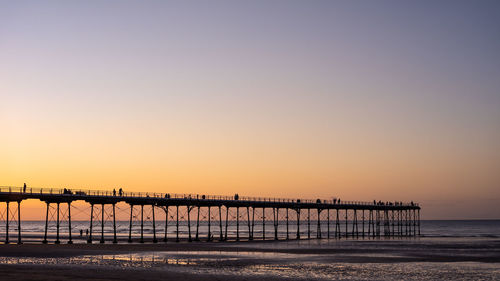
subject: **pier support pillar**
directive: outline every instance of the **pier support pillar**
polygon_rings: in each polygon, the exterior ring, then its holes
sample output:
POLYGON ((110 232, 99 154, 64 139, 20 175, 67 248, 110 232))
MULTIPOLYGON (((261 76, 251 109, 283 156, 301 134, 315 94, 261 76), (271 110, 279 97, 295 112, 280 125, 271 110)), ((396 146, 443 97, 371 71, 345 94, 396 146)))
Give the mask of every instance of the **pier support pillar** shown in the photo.
POLYGON ((68 223, 69 239, 68 244, 73 244, 72 238, 72 234, 71 217, 71 202, 69 202, 67 203, 68 213, 68 223))
POLYGON ((100 242, 101 244, 105 243, 104 235, 104 231, 105 217, 104 219, 105 205, 103 204, 101 204, 101 237, 100 242))
POLYGON ((141 230, 140 243, 144 243, 143 231, 144 225, 143 213, 144 209, 144 205, 141 205, 141 230))
POLYGON ((300 209, 298 208, 296 209, 297 217, 297 232, 296 239, 299 240, 300 240, 300 209))
POLYGON ((17 202, 18 210, 18 240, 17 244, 22 244, 21 237, 21 220, 20 209, 20 205, 21 201, 19 201, 17 202))
POLYGON ((266 220, 265 212, 265 208, 263 208, 262 223, 263 229, 262 227, 263 231, 262 229, 263 234, 262 239, 265 240, 265 218, 266 220))
POLYGON ((153 243, 157 243, 158 241, 156 235, 156 227, 155 210, 155 206, 153 205, 151 205, 152 210, 153 226, 153 243))
POLYGON ((166 243, 168 239, 167 236, 168 230, 168 226, 169 206, 165 206, 164 211, 165 209, 165 228, 164 237, 163 241, 166 243))
POLYGON ((346 209, 345 212, 345 236, 347 239, 348 235, 348 209, 346 209))
POLYGON ((306 209, 308 210, 307 219, 307 223, 308 235, 308 239, 310 239, 310 233, 311 235, 310 228, 310 208, 306 209))
POLYGON ((420 209, 418 209, 418 235, 420 236, 421 235, 420 230, 420 222, 421 224, 420 215, 420 209))
POLYGON ((336 238, 340 238, 341 236, 341 230, 339 218, 339 210, 337 207, 336 212, 336 221, 335 236, 336 238))
POLYGON ((237 223, 236 228, 236 241, 239 241, 239 207, 236 207, 236 225, 237 223))
POLYGON ((247 205, 247 216, 248 232, 248 240, 251 240, 251 231, 250 216, 249 208, 247 205))
POLYGON ((180 241, 179 236, 179 205, 176 205, 176 242, 179 242, 180 241))
POLYGON ((5 244, 8 244, 9 242, 9 219, 10 215, 8 214, 10 214, 9 209, 9 203, 11 202, 7 201, 6 204, 6 231, 5 244))
POLYGON ((129 228, 129 232, 128 243, 132 243, 132 230, 133 214, 133 207, 134 207, 131 203, 130 206, 130 213, 129 228))
POLYGON ((56 239, 55 244, 60 244, 59 236, 60 222, 60 204, 59 202, 55 205, 57 205, 57 214, 56 219, 57 217, 56 226, 56 239))
POLYGON ((278 232, 279 214, 279 208, 273 208, 273 216, 274 234, 274 239, 277 240, 278 240, 278 232))
POLYGON ((188 229, 188 242, 192 242, 191 231, 191 226, 190 213, 191 209, 190 206, 186 206, 187 211, 188 229))
POLYGON ((330 239, 330 209, 327 209, 327 239, 330 239))
POLYGON ((320 217, 321 211, 318 207, 317 212, 317 238, 320 239, 322 238, 321 227, 321 222, 320 217))
POLYGON ((211 227, 211 206, 208 206, 208 226, 207 241, 211 241, 212 240, 211 227))
POLYGON ((363 208, 362 213, 362 236, 364 239, 365 235, 365 211, 363 208))
POLYGON ((219 217, 219 241, 223 241, 223 234, 222 217, 222 212, 220 204, 218 207, 219 217))
POLYGON ((48 242, 47 239, 48 224, 49 206, 50 203, 47 202, 46 205, 46 216, 45 225, 44 238, 42 242, 42 243, 46 244, 48 242))
POLYGON ((94 204, 91 204, 91 208, 90 223, 90 229, 89 236, 87 242, 88 243, 92 243, 92 238, 93 222, 93 216, 94 204))
POLYGON ((113 202, 112 206, 113 210, 113 243, 116 244, 117 242, 116 225, 116 216, 115 205, 113 202))
POLYGON ((199 227, 200 211, 200 207, 198 204, 197 209, 197 219, 196 230, 195 241, 199 241, 199 227))
POLYGON ((228 220, 229 212, 229 208, 230 207, 226 206, 226 210, 225 223, 225 236, 224 240, 227 241, 228 237, 228 220))
POLYGON ((357 238, 359 237, 358 220, 357 209, 354 209, 353 222, 353 227, 352 236, 356 235, 356 239, 357 238))
POLYGON ((289 240, 289 208, 286 208, 286 240, 289 240))
POLYGON ((253 240, 254 238, 254 234, 255 218, 255 207, 252 207, 252 218, 251 229, 251 233, 250 240, 253 240))

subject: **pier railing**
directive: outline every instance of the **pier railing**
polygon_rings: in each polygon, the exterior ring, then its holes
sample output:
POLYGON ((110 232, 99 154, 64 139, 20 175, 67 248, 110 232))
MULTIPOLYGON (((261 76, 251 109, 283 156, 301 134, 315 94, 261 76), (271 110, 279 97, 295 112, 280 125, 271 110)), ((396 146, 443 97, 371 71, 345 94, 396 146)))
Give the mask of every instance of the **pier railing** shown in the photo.
POLYGON ((340 201, 337 199, 296 199, 286 198, 264 197, 239 196, 217 195, 190 194, 168 193, 142 192, 125 191, 113 190, 114 191, 106 190, 78 189, 42 188, 5 186, 0 186, 0 193, 8 193, 33 194, 48 195, 53 194, 77 196, 96 196, 136 198, 163 198, 174 199, 197 200, 233 200, 257 202, 272 202, 295 203, 312 203, 335 204, 362 206, 387 205, 408 206, 419 206, 419 203, 409 202, 379 202, 375 201, 371 202, 363 201, 340 201))

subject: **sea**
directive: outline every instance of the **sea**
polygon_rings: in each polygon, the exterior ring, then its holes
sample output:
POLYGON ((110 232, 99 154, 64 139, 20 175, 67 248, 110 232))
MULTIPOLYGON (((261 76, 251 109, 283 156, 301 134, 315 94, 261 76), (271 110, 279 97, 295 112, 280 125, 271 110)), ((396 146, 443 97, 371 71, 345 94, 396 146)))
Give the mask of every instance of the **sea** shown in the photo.
MULTIPOLYGON (((500 220, 422 220, 421 222, 419 238, 500 238, 500 220)), ((22 221, 22 242, 36 242, 41 240, 45 234, 46 221, 22 221)), ((180 221, 178 230, 180 239, 188 239, 190 231, 192 239, 194 239, 198 228, 198 238, 202 240, 208 240, 208 221, 200 221, 197 228, 196 222, 192 220, 190 230, 186 221, 180 221)), ((139 238, 141 233, 141 224, 137 221, 133 221, 131 231, 129 221, 116 221, 116 231, 119 239, 128 238, 130 233, 134 240, 139 238)), ((72 238, 76 243, 87 242, 90 234, 91 225, 90 221, 71 221, 72 238)), ((274 239, 275 231, 273 221, 266 221, 264 225, 257 220, 252 227, 254 240, 274 239)), ((142 226, 142 231, 144 239, 152 240, 154 231, 158 240, 165 238, 165 221, 156 221, 154 228, 151 221, 145 221, 142 226)), ((246 240, 249 235, 249 227, 246 221, 240 222, 239 227, 234 220, 228 222, 227 233, 229 240, 234 240, 238 235, 241 240, 246 240)), ((113 241, 113 221, 105 221, 103 229, 99 221, 92 222, 92 239, 100 240, 103 231, 106 241, 113 241)), ((339 225, 341 236, 344 237, 346 228, 348 237, 363 238, 363 228, 358 221, 358 231, 353 231, 352 221, 341 221, 339 225)), ((312 222, 308 225, 307 221, 300 221, 299 232, 301 238, 308 238, 308 231, 312 238, 317 238, 317 222, 312 222)), ((222 230, 218 221, 213 221, 210 226, 210 235, 213 240, 219 240, 221 233, 225 239, 226 233, 226 224, 222 223, 222 230)), ((336 224, 331 221, 328 229, 326 221, 321 221, 321 238, 327 238, 329 234, 332 239, 336 234, 336 224)), ((67 221, 62 221, 59 225, 60 241, 67 241, 69 237, 69 226, 67 221)), ((175 221, 169 221, 166 230, 168 240, 177 238, 177 226, 175 221)), ((53 221, 49 221, 47 229, 47 237, 52 241, 56 238, 57 230, 57 224, 53 221)), ((297 228, 296 221, 289 220, 288 237, 292 239, 297 237, 297 228)), ((286 222, 280 221, 278 229, 278 239, 286 239, 287 235, 286 222)), ((18 230, 16 222, 11 222, 9 229, 9 238, 15 242, 17 238, 18 230)), ((0 241, 5 239, 5 222, 0 225, 0 241)), ((364 227, 365 238, 369 238, 369 228, 367 222, 364 227)))

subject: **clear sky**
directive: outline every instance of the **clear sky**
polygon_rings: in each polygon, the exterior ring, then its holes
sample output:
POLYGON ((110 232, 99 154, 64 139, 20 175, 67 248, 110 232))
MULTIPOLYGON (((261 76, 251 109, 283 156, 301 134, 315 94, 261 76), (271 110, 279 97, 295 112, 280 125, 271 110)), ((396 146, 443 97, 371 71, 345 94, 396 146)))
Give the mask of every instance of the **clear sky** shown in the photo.
POLYGON ((181 193, 231 194, 284 197, 321 198, 339 197, 345 200, 417 201, 423 205, 423 218, 500 218, 500 1, 490 1, 121 1, 0 1, 0 185, 59 187, 106 189, 121 187, 127 190, 181 193))

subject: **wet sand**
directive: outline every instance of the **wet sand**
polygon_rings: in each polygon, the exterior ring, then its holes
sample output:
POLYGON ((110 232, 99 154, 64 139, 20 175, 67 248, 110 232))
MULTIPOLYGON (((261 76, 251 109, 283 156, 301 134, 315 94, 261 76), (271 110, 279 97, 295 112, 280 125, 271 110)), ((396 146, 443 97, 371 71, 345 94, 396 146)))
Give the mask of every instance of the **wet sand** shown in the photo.
POLYGON ((0 245, 0 275, 2 280, 89 280, 193 280, 325 280, 332 279, 345 280, 349 279, 362 280, 395 280, 399 279, 430 280, 434 278, 451 279, 460 271, 459 277, 469 276, 472 281, 481 274, 481 279, 492 280, 500 278, 500 239, 449 239, 356 240, 313 240, 291 241, 262 241, 231 243, 219 243, 193 242, 145 244, 44 244, 0 245), (420 276, 420 271, 429 271, 428 275, 420 276))

